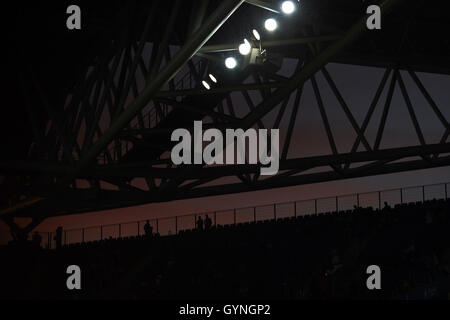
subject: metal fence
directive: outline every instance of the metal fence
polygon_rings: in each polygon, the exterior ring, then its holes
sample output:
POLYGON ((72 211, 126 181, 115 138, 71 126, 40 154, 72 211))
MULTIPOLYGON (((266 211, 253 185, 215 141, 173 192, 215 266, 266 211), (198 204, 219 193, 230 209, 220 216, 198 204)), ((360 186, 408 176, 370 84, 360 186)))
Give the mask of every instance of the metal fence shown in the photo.
MULTIPOLYGON (((370 207, 381 210, 385 203, 391 206, 404 203, 419 202, 436 199, 448 199, 448 192, 450 183, 437 184, 386 190, 304 200, 241 208, 177 216, 157 218, 123 223, 64 230, 62 241, 64 245, 94 241, 139 236, 144 234, 144 226, 148 220, 154 231, 162 236, 178 234, 181 230, 195 229, 197 220, 200 216, 204 221, 207 215, 211 220, 214 226, 234 225, 239 223, 252 222, 321 213, 351 210, 356 206, 365 208, 370 207)), ((47 248, 55 248, 54 232, 39 232, 42 238, 43 246, 47 248)))

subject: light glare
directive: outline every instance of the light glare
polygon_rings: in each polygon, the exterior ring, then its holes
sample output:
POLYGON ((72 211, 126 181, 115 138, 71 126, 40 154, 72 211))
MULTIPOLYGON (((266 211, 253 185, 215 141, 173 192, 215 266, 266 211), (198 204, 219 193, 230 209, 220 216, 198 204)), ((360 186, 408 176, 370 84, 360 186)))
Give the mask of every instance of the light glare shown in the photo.
POLYGON ((261 38, 260 37, 259 32, 255 29, 253 29, 253 34, 256 40, 260 41, 261 38))
POLYGON ((293 1, 284 1, 282 4, 281 8, 284 14, 290 14, 294 12, 295 10, 295 3, 294 5, 293 1))
POLYGON ((265 26, 266 30, 271 31, 273 31, 277 29, 278 25, 276 20, 272 18, 270 18, 265 21, 265 26))
POLYGON ((239 50, 240 54, 244 55, 248 55, 249 54, 251 50, 251 46, 247 39, 244 39, 244 43, 243 43, 239 46, 239 50))
POLYGON ((236 59, 233 57, 228 57, 227 59, 226 57, 225 64, 228 69, 234 69, 236 67, 237 63, 236 59))
POLYGON ((203 79, 202 83, 204 87, 208 90, 210 89, 210 85, 205 81, 203 79))
POLYGON ((213 76, 215 75, 209 74, 209 77, 211 80, 212 81, 215 83, 217 83, 217 79, 213 76))

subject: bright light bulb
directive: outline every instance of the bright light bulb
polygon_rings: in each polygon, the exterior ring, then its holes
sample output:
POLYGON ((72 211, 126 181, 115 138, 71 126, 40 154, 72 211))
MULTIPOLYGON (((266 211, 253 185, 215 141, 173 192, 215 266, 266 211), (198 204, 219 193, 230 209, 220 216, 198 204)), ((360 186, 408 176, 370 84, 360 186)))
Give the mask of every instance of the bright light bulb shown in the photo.
POLYGON ((209 74, 209 77, 211 80, 212 81, 215 83, 217 83, 217 79, 213 76, 215 75, 209 74))
POLYGON ((210 85, 205 81, 203 79, 202 83, 204 87, 208 90, 210 89, 210 85))
POLYGON ((282 4, 281 8, 284 14, 290 14, 294 12, 295 10, 295 3, 294 5, 293 1, 284 1, 282 4))
POLYGON ((273 31, 277 29, 278 25, 276 20, 272 18, 270 18, 265 21, 265 26, 266 30, 271 31, 273 31))
POLYGON ((259 32, 255 29, 253 29, 253 34, 256 40, 260 41, 261 38, 260 37, 259 32))
POLYGON ((240 54, 244 55, 248 55, 249 54, 251 50, 251 46, 247 39, 244 39, 244 43, 243 43, 239 46, 239 50, 240 54))
POLYGON ((233 57, 230 57, 226 58, 225 62, 225 66, 229 69, 233 69, 237 66, 237 62, 235 58, 233 57))

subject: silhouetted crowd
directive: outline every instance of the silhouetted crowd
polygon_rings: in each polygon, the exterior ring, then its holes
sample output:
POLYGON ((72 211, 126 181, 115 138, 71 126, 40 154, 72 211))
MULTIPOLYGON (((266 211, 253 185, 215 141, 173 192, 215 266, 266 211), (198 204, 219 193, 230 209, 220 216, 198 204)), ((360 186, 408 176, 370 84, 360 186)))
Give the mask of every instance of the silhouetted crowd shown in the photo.
POLYGON ((98 241, 67 246, 54 250, 42 249, 35 246, 12 245, 0 248, 2 259, 1 269, 2 281, 2 296, 11 297, 74 299, 96 298, 155 299, 228 299, 232 298, 317 299, 448 299, 450 291, 450 200, 435 200, 422 203, 403 204, 392 208, 387 205, 382 209, 358 208, 348 211, 222 226, 213 226, 209 217, 198 219, 196 230, 185 230, 176 235, 161 237, 147 227, 145 236, 98 241), (78 292, 66 290, 66 267, 73 264, 80 266, 82 273, 82 290, 78 292), (381 268, 381 290, 367 290, 366 281, 369 276, 366 270, 372 264, 381 268))

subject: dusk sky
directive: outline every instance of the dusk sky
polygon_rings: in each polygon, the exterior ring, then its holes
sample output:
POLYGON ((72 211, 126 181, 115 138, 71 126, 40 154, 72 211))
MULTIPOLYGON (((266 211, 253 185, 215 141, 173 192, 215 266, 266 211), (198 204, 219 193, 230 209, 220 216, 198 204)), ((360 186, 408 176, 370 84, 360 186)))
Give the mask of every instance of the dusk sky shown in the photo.
POLYGON ((0 133, 0 300, 33 300, 144 300, 147 313, 165 314, 164 318, 244 316, 277 316, 282 311, 292 316, 305 300, 450 300, 450 70, 449 1, 357 0, 84 0, 64 1, 6 2, 3 31, 2 106, 0 133))
MULTIPOLYGON (((387 189, 419 185, 450 182, 450 169, 446 167, 340 181, 254 192, 169 202, 65 217, 47 219, 37 229, 41 231, 52 231, 60 225, 67 229, 140 220, 145 219, 244 207, 281 202, 387 189)), ((380 69, 343 65, 331 64, 327 67, 355 117, 361 124, 384 70, 380 69)), ((305 87, 293 136, 291 153, 287 156, 292 157, 330 154, 330 150, 317 105, 311 87, 309 80, 305 87)), ((419 144, 397 84, 381 148, 414 145, 419 144)), ((355 136, 338 103, 320 74, 317 78, 339 152, 349 152, 355 136)), ((410 78, 406 74, 402 73, 407 88, 428 143, 437 143, 444 132, 431 109, 410 78)), ((420 73, 419 77, 435 100, 446 118, 450 119, 450 91, 441 89, 450 87, 450 76, 420 73)), ((367 131, 367 139, 371 144, 375 136, 387 90, 386 87, 367 131)), ((291 101, 282 122, 280 132, 280 147, 289 120, 291 101)), ((4 225, 0 225, 2 243, 10 237, 4 225)), ((282 71, 287 75, 292 72, 292 62, 286 61, 282 71)), ((273 121, 275 113, 271 112, 264 120, 269 128, 273 121)), ((234 93, 236 100, 243 99, 241 94, 234 93)), ((252 96, 255 103, 259 103, 257 93, 252 96)))

